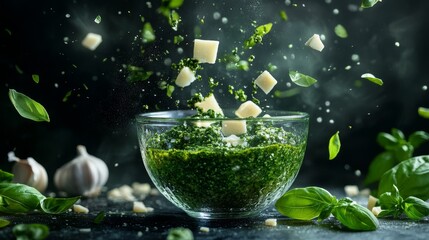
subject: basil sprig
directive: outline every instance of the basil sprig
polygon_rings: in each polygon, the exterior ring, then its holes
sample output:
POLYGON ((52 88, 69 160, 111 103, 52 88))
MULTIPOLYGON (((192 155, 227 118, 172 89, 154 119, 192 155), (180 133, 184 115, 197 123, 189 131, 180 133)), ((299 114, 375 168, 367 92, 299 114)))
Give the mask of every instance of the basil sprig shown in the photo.
POLYGON ((31 211, 38 210, 50 214, 58 214, 66 211, 74 205, 81 197, 65 198, 56 198, 46 197, 33 187, 18 183, 10 183, 14 175, 0 170, 0 213, 6 213, 10 214, 21 213, 27 213, 31 211))
POLYGON ((30 239, 35 240, 42 240, 48 237, 49 235, 49 229, 47 225, 43 224, 37 224, 33 223, 35 224, 19 224, 13 227, 12 231, 17 240, 26 240, 30 239))
MULTIPOLYGON (((382 132, 377 135, 377 141, 380 146, 384 148, 384 151, 376 156, 372 161, 369 167, 368 173, 364 181, 368 185, 373 183, 377 183, 381 178, 383 174, 392 168, 397 164, 412 157, 414 151, 424 143, 429 141, 429 133, 422 131, 417 131, 413 133, 406 138, 404 134, 401 130, 397 129, 392 129, 390 133, 382 132)), ((390 192, 391 184, 387 186, 387 190, 390 192)))
POLYGON ((401 196, 399 190, 394 184, 391 192, 386 192, 380 195, 378 202, 382 210, 377 217, 394 217, 396 218, 404 214, 409 218, 413 220, 419 220, 426 216, 429 216, 429 204, 421 199, 413 196, 406 197, 405 199, 401 196))
POLYGON ((275 204, 276 209, 282 214, 288 217, 300 220, 311 220, 316 218, 320 221, 329 217, 331 214, 335 216, 337 220, 350 230, 365 231, 371 231, 377 229, 379 223, 377 219, 369 210, 353 201, 349 198, 343 198, 338 200, 325 189, 318 187, 308 187, 304 188, 296 188, 285 193, 275 204))

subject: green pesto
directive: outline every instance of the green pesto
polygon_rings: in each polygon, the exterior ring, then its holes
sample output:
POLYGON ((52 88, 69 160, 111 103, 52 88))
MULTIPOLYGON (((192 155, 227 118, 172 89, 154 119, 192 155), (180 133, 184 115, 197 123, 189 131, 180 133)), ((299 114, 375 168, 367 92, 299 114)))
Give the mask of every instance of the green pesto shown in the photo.
POLYGON ((196 127, 191 124, 186 124, 175 127, 164 133, 155 135, 148 141, 145 153, 146 165, 156 184, 162 189, 170 189, 174 195, 166 193, 172 201, 186 209, 203 212, 212 209, 219 211, 240 211, 255 210, 255 205, 263 209, 275 199, 281 196, 294 180, 299 170, 305 151, 305 141, 279 127, 271 126, 267 123, 260 122, 248 123, 248 132, 239 137, 247 144, 232 146, 224 141, 220 133, 221 127, 216 123, 207 128, 196 127))

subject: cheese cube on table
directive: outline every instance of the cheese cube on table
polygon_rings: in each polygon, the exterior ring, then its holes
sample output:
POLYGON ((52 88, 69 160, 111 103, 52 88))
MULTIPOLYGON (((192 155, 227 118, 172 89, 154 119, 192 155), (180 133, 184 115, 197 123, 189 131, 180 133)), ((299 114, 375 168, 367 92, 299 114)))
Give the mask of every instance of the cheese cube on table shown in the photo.
POLYGON ((276 79, 267 71, 264 71, 263 73, 259 75, 257 79, 255 80, 255 84, 264 91, 265 94, 268 94, 273 88, 277 83, 276 79))
POLYGON ((89 209, 81 205, 77 204, 73 205, 73 210, 74 212, 79 213, 87 214, 89 213, 89 209))
POLYGON ((370 211, 371 210, 375 207, 378 200, 378 199, 370 195, 368 199, 367 207, 370 211))
POLYGON ((270 218, 265 220, 265 225, 268 226, 274 227, 277 226, 277 219, 273 218, 270 218))
POLYGON ((241 118, 253 117, 257 117, 262 111, 261 108, 251 101, 248 101, 240 105, 240 107, 235 111, 235 115, 241 118))
POLYGON ((94 50, 97 48, 102 41, 102 36, 98 34, 92 33, 88 33, 84 39, 83 38, 82 45, 85 47, 93 51, 94 50))
POLYGON ((247 132, 246 123, 246 121, 242 120, 224 120, 226 121, 222 121, 222 133, 226 136, 234 135, 238 135, 243 134, 247 132))
POLYGON ((377 217, 380 213, 382 211, 381 207, 373 207, 371 210, 371 211, 374 215, 375 216, 377 217))
POLYGON ((318 34, 314 34, 313 36, 309 38, 305 44, 307 46, 311 48, 320 52, 323 50, 324 46, 324 45, 321 40, 319 35, 318 34))
POLYGON ((183 67, 179 73, 175 81, 175 84, 180 87, 185 87, 190 85, 196 78, 194 72, 188 67, 183 67))
POLYGON ((346 185, 344 188, 345 192, 348 197, 353 197, 358 195, 359 194, 359 190, 358 186, 354 185, 346 185))
POLYGON ((214 64, 216 61, 219 43, 219 42, 220 41, 195 39, 194 41, 194 45, 193 58, 198 60, 201 63, 207 63, 214 64))
POLYGON ((213 94, 210 94, 208 97, 204 98, 204 100, 200 102, 196 103, 195 102, 195 107, 201 108, 203 112, 206 112, 211 109, 216 113, 223 115, 223 112, 213 94))

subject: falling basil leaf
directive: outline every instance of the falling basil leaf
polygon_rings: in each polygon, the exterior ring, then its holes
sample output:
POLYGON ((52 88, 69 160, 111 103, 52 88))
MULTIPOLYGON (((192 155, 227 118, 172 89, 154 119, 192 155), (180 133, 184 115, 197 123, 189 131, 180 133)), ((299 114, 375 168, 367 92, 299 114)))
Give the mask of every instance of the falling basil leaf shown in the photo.
POLYGON ((42 240, 48 237, 49 233, 49 229, 47 225, 41 224, 19 224, 15 226, 14 226, 12 230, 13 233, 17 240, 42 240))
POLYGON ((2 228, 9 225, 10 223, 11 222, 5 219, 1 218, 0 219, 0 228, 2 228))
POLYGON ((172 9, 174 8, 178 8, 183 5, 184 0, 163 0, 163 2, 168 2, 168 7, 172 9))
POLYGON ((35 74, 34 75, 33 73, 32 78, 35 83, 39 83, 40 77, 39 79, 39 75, 35 74))
POLYGON ((98 213, 94 220, 95 225, 96 224, 100 224, 104 219, 105 217, 105 213, 106 212, 102 211, 98 213))
POLYGON ((377 2, 378 4, 379 0, 362 0, 361 3, 361 7, 364 8, 368 8, 373 7, 377 2))
POLYGON ((317 81, 317 80, 311 77, 300 73, 296 71, 291 71, 293 70, 289 71, 289 76, 294 83, 299 86, 304 87, 308 87, 316 83, 317 81))
POLYGON ((129 82, 134 83, 132 82, 144 81, 148 79, 151 75, 152 77, 153 71, 146 71, 141 67, 130 65, 127 66, 128 74, 128 75, 126 79, 129 82))
POLYGON ((10 37, 12 34, 12 33, 9 29, 5 28, 4 30, 9 34, 10 37))
POLYGON ((26 213, 35 209, 39 206, 40 202, 45 198, 41 193, 34 188, 23 184, 13 183, 0 183, 0 213, 9 213, 13 214, 18 213, 26 213))
POLYGON ((18 73, 22 75, 24 73, 22 69, 17 65, 15 65, 15 68, 18 73))
POLYGON ((22 117, 35 121, 39 121, 37 122, 43 121, 50 122, 50 119, 48 114, 44 107, 39 103, 35 101, 27 96, 21 93, 20 93, 13 89, 9 89, 9 97, 11 101, 15 108, 22 117))
POLYGON ((262 44, 262 42, 263 36, 264 36, 270 32, 273 24, 272 23, 268 23, 257 27, 255 30, 254 34, 248 39, 244 42, 244 46, 242 46, 246 49, 250 49, 257 44, 262 44))
POLYGON ((341 146, 340 138, 339 135, 339 131, 338 131, 330 138, 329 143, 329 160, 333 160, 338 154, 340 150, 341 146))
POLYGON ((65 95, 62 100, 64 102, 66 102, 71 95, 72 94, 72 90, 71 90, 69 91, 65 94, 65 95))
POLYGON ((143 43, 149 43, 154 41, 156 37, 155 36, 154 31, 151 24, 148 22, 146 23, 145 23, 143 27, 142 38, 143 43))
POLYGON ((374 76, 374 75, 370 73, 366 73, 362 75, 361 74, 361 78, 367 79, 368 80, 376 84, 381 86, 383 85, 383 81, 380 79, 374 76))
POLYGON ((274 96, 277 98, 286 98, 291 97, 297 95, 301 92, 301 89, 299 88, 293 88, 288 90, 282 91, 277 90, 274 92, 274 96))
POLYGON ((47 198, 43 199, 40 203, 40 207, 43 211, 44 212, 50 214, 56 214, 63 213, 72 207, 80 198, 81 197, 74 197, 72 198, 47 198))
POLYGON ((429 119, 429 108, 420 107, 419 106, 418 111, 419 116, 421 116, 421 117, 429 119))
POLYGON ((174 44, 179 45, 184 39, 184 37, 180 35, 176 35, 178 36, 174 36, 174 44))
POLYGON ((178 24, 182 21, 180 16, 175 10, 171 10, 169 16, 169 23, 173 30, 176 31, 178 30, 178 24))
POLYGON ((348 36, 348 35, 347 31, 343 25, 339 24, 335 26, 334 31, 337 36, 341 38, 347 38, 348 36))
POLYGON ((175 89, 174 85, 168 85, 166 89, 167 89, 167 96, 171 98, 172 94, 173 93, 175 89))
POLYGON ((283 10, 280 11, 280 16, 283 21, 287 21, 288 19, 288 17, 285 11, 283 10))
POLYGON ((95 23, 100 24, 101 22, 101 17, 102 16, 98 15, 97 16, 94 20, 95 23))

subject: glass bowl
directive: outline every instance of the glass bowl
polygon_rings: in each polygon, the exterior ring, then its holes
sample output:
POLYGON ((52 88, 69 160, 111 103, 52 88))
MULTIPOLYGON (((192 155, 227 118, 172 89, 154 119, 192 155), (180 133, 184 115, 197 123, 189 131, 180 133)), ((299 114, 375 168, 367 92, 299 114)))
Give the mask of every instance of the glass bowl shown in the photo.
POLYGON ((302 163, 307 143, 309 118, 308 113, 279 111, 266 111, 264 117, 242 119, 234 116, 233 111, 225 111, 225 118, 194 118, 196 112, 191 110, 179 110, 175 111, 154 112, 141 114, 136 117, 138 138, 142 157, 145 167, 153 183, 165 197, 192 217, 210 219, 250 217, 259 213, 285 193, 296 178, 302 163))

